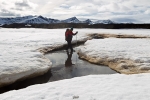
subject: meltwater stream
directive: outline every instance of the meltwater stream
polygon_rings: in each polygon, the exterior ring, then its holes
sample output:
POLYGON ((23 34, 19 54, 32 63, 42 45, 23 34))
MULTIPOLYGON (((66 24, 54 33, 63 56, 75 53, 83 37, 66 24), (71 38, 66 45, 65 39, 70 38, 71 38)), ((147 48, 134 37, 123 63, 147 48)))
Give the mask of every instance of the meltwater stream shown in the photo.
POLYGON ((71 52, 63 51, 56 51, 58 52, 49 53, 51 54, 46 54, 45 56, 50 59, 53 65, 52 66, 51 71, 52 75, 49 81, 55 81, 64 79, 68 79, 70 78, 84 76, 88 75, 105 74, 112 74, 116 73, 115 71, 106 66, 92 64, 84 60, 79 59, 78 54, 76 52, 72 52, 71 54, 71 52))
POLYGON ((0 88, 0 93, 3 93, 12 90, 16 90, 21 89, 27 87, 31 85, 40 84, 49 82, 56 81, 64 79, 68 79, 70 78, 84 76, 89 75, 106 74, 113 74, 118 72, 113 71, 113 70, 106 66, 104 66, 92 64, 84 60, 79 59, 78 54, 75 52, 71 53, 61 50, 63 51, 56 51, 45 55, 52 63, 53 64, 51 69, 45 74, 40 76, 28 79, 22 81, 16 82, 10 85, 0 88))

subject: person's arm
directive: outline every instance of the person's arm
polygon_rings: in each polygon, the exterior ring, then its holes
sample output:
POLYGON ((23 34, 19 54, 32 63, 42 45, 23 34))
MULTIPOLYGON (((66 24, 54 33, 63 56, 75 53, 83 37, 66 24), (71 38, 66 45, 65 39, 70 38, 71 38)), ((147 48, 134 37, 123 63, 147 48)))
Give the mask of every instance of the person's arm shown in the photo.
POLYGON ((75 33, 72 34, 75 35, 79 32, 78 31, 75 33))

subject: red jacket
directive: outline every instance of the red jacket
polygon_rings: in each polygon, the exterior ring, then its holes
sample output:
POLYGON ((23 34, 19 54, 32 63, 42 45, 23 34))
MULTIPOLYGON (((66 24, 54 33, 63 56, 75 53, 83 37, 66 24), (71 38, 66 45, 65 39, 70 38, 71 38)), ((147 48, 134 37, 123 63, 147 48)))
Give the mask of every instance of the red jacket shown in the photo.
POLYGON ((68 30, 65 34, 66 37, 74 35, 72 34, 74 33, 70 30, 68 30))
POLYGON ((78 34, 77 33, 73 33, 72 30, 67 30, 65 33, 65 40, 68 41, 72 41, 73 34, 74 35, 78 34))

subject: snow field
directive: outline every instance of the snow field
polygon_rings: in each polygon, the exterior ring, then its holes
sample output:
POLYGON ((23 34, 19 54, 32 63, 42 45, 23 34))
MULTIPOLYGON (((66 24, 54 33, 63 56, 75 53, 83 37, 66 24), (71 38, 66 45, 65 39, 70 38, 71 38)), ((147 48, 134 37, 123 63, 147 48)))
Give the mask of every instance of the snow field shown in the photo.
POLYGON ((115 70, 116 70, 119 72, 128 74, 133 73, 149 72, 150 68, 150 51, 149 53, 150 47, 150 39, 123 39, 111 38, 108 38, 104 39, 98 39, 88 40, 85 44, 84 46, 78 47, 79 51, 79 56, 82 58, 94 63, 98 64, 102 64, 107 65, 115 70))
POLYGON ((77 77, 77 78, 63 80, 49 83, 36 85, 28 87, 24 89, 18 90, 17 91, 15 90, 2 94, 0 94, 0 99, 3 100, 51 100, 105 100, 109 99, 114 100, 146 100, 150 99, 150 93, 149 95, 150 89, 150 87, 148 83, 150 82, 149 74, 141 74, 127 75, 114 74, 110 75, 93 75, 81 77, 77 77))
MULTIPOLYGON (((10 91, 6 93, 0 95, 0 100, 34 100, 70 100, 74 99, 81 100, 104 100, 108 99, 115 100, 146 100, 150 99, 149 91, 150 87, 148 83, 150 82, 149 73, 145 74, 141 74, 127 75, 122 74, 108 75, 93 75, 63 80, 49 83, 30 86, 24 89, 10 91)), ((0 86, 2 86, 16 81, 17 80, 33 75, 39 75, 44 73, 49 70, 51 66, 51 62, 44 57, 44 55, 39 52, 38 49, 41 48, 57 47, 58 45, 62 45, 66 43, 64 39, 64 33, 65 29, 5 29, 1 28, 0 31, 0 67, 0 86)), ((150 60, 149 56, 150 56, 149 52, 150 42, 149 38, 144 39, 124 39, 108 38, 106 39, 95 39, 87 41, 84 46, 77 47, 80 55, 80 56, 86 58, 91 59, 88 61, 102 62, 106 65, 105 61, 111 61, 111 64, 109 66, 112 64, 124 73, 126 73, 131 70, 144 70, 148 73, 150 60), (126 64, 130 64, 134 69, 129 69, 126 64), (114 63, 118 61, 121 62, 114 63)), ((117 30, 101 29, 74 29, 80 32, 78 33, 77 39, 82 39, 86 37, 85 35, 90 33, 128 34, 140 35, 150 37, 150 30, 144 29, 130 29, 132 30, 124 29, 117 30)), ((74 42, 76 38, 73 38, 74 42)))

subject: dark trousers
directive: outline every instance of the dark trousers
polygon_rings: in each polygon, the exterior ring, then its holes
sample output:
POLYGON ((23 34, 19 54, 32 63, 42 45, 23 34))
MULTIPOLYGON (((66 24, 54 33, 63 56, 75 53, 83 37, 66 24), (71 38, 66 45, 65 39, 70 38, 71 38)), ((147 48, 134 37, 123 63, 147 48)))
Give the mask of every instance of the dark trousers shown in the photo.
POLYGON ((73 51, 72 44, 71 45, 71 40, 69 40, 67 41, 68 45, 66 49, 68 50, 70 47, 71 51, 73 51))

